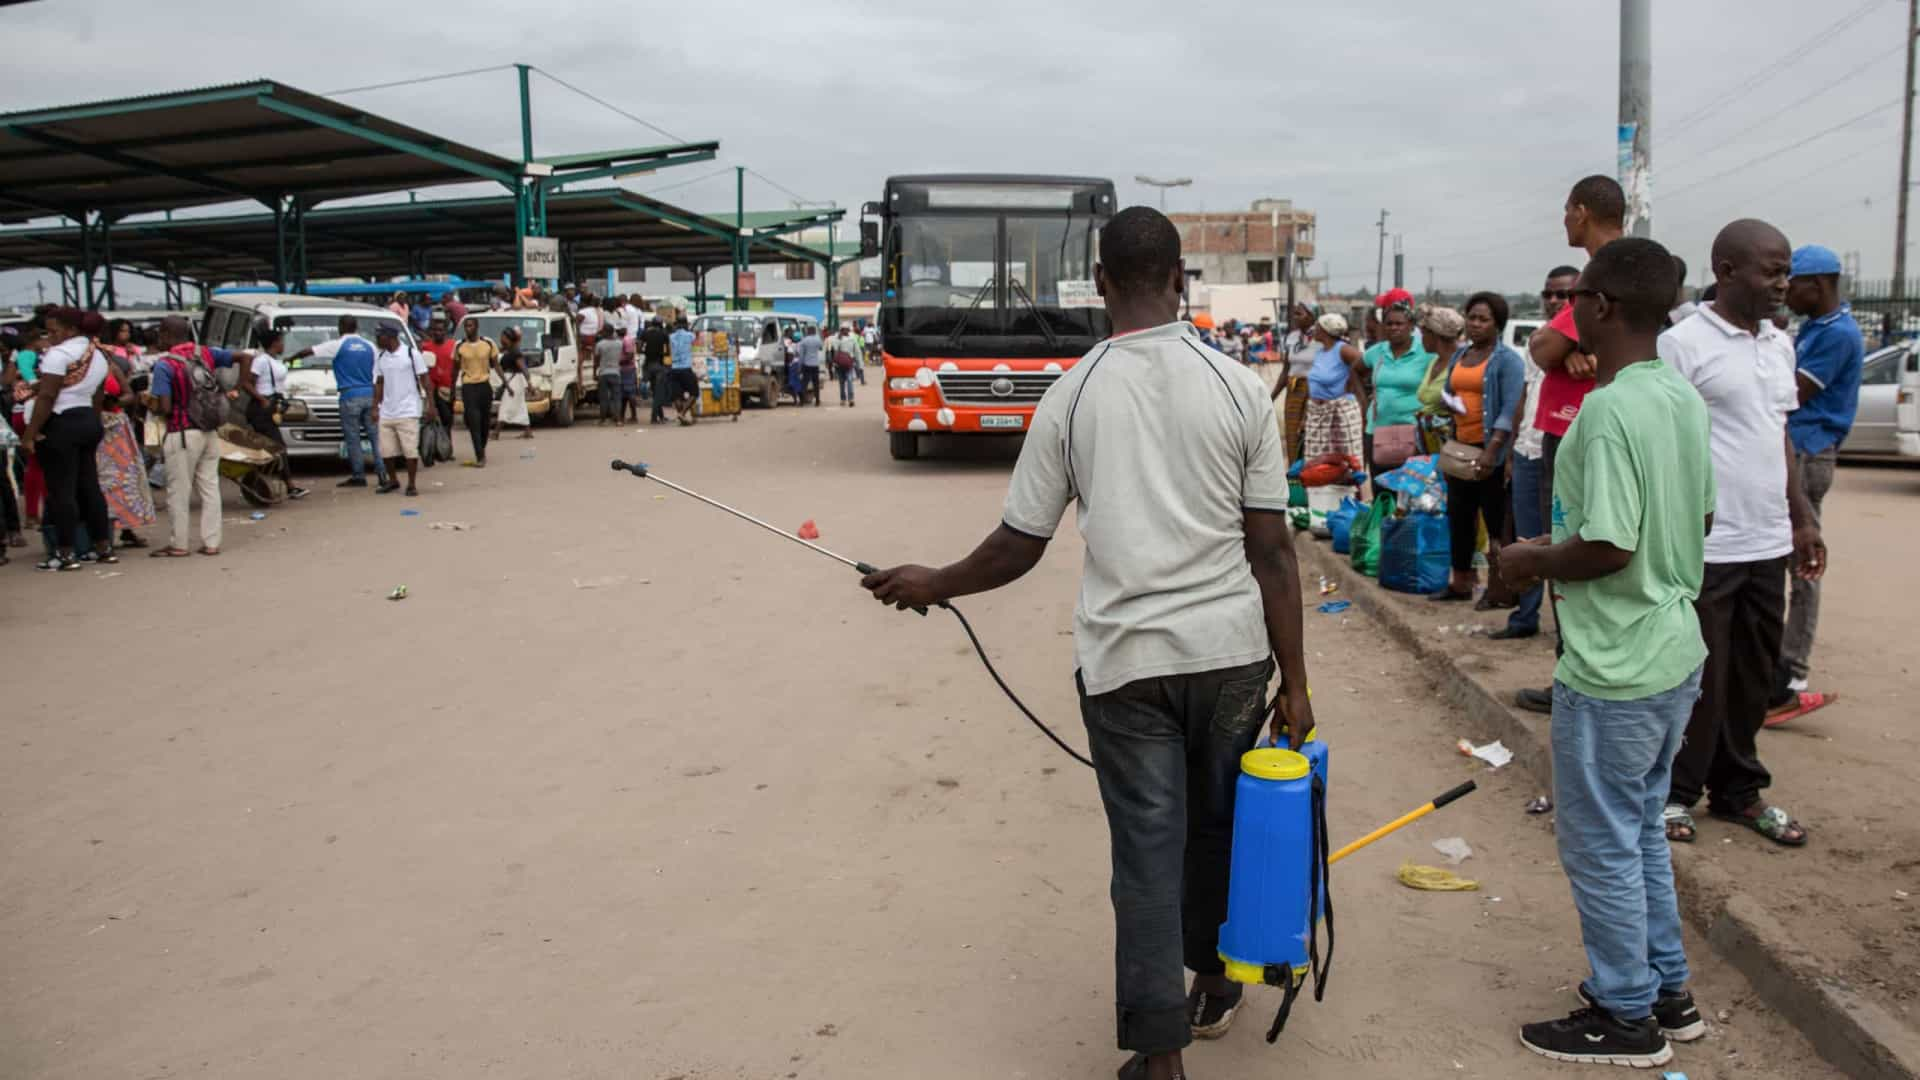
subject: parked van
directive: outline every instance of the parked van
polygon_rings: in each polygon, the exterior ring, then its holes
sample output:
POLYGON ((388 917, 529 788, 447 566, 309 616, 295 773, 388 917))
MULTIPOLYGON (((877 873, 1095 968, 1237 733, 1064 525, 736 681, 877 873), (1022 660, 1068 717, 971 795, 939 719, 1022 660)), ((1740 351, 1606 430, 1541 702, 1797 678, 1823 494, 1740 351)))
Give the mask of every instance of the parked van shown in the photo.
POLYGON ((1896 402, 1896 452, 1907 459, 1920 459, 1920 351, 1910 350, 1899 381, 1896 402))
MULTIPOLYGON (((284 355, 339 337, 338 320, 345 315, 357 317, 359 334, 371 341, 380 325, 394 325, 407 348, 417 348, 406 323, 386 308, 343 300, 270 293, 226 293, 213 296, 199 326, 200 341, 207 346, 248 351, 258 347, 260 333, 270 326, 285 333, 284 355)), ((290 456, 312 458, 339 455, 342 439, 339 402, 329 360, 308 356, 289 372, 285 391, 290 403, 280 425, 290 456)), ((222 371, 222 383, 230 388, 237 382, 237 372, 222 371)))
MULTIPOLYGON (((520 348, 528 366, 530 389, 527 405, 530 417, 561 427, 572 425, 578 405, 596 390, 597 382, 589 365, 583 365, 575 321, 565 311, 508 310, 469 312, 467 317, 478 324, 479 335, 499 345, 502 333, 510 326, 520 330, 520 348)), ((491 379, 497 403, 501 382, 497 375, 491 379)), ((455 340, 465 340, 464 330, 456 328, 455 340)))
POLYGON ((762 408, 777 407, 784 385, 784 355, 773 365, 766 364, 758 357, 758 346, 768 321, 775 323, 783 339, 791 339, 796 330, 802 335, 811 330, 818 331, 818 321, 809 315, 769 311, 762 312, 736 311, 695 316, 689 327, 697 334, 720 331, 725 333, 739 368, 739 380, 743 399, 752 399, 762 408))

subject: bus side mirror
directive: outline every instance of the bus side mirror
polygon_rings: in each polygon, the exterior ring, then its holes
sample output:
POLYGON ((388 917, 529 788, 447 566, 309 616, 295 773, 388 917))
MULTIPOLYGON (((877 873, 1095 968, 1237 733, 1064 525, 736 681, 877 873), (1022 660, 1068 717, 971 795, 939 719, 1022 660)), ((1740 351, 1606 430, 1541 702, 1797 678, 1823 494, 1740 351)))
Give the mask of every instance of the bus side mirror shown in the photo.
POLYGON ((871 258, 880 255, 879 226, 877 222, 863 219, 860 223, 860 257, 865 258, 871 258))

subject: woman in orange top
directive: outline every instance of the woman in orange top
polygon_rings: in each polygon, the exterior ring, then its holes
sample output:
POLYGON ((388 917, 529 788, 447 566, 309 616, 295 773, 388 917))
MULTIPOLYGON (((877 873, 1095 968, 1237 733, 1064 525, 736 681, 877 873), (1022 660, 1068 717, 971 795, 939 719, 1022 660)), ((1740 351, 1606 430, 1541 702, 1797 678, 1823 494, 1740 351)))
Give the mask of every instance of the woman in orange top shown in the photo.
POLYGON ((1524 369, 1518 354, 1499 340, 1508 319, 1508 306, 1501 295, 1484 292, 1471 296, 1465 309, 1465 334, 1468 344, 1455 353, 1447 374, 1446 393, 1455 414, 1455 440, 1482 449, 1470 480, 1446 477, 1452 575, 1447 587, 1429 597, 1441 602, 1473 599, 1478 577, 1473 567, 1479 523, 1484 522, 1488 537, 1500 536, 1509 499, 1502 466, 1513 438, 1513 416, 1524 389, 1524 369))

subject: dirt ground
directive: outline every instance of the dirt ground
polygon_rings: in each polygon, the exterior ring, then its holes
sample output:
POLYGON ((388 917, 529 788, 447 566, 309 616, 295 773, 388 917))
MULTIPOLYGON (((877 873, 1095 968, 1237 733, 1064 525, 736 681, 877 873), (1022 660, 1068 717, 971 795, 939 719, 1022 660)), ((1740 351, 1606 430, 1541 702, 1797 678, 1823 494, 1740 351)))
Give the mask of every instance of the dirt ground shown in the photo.
MULTIPOLYGON (((790 527, 815 519, 828 546, 873 562, 956 558, 996 523, 1008 468, 1004 445, 968 444, 961 459, 891 463, 871 397, 859 410, 782 410, 684 431, 578 429, 500 445, 488 470, 432 469, 418 501, 331 488, 254 524, 232 508, 225 556, 55 576, 0 570, 0 648, 11 660, 0 790, 0 1077, 175 1077, 1099 1078, 1115 1068, 1105 823, 1091 776, 1035 733, 996 692, 951 619, 885 612, 856 588, 853 573, 606 465, 613 456, 651 460, 661 474, 790 527)), ((1326 1002, 1302 1004, 1278 1047, 1261 1040, 1278 995, 1260 988, 1230 1036, 1189 1054, 1191 1076, 1530 1077, 1583 1074, 1523 1052, 1516 1025, 1570 1009, 1584 959, 1546 818, 1523 813, 1532 785, 1454 753, 1458 732, 1421 673, 1362 617, 1307 613, 1310 659, 1332 761, 1334 838, 1355 836, 1472 775, 1481 792, 1343 863, 1334 877, 1339 943, 1326 1002), (1402 860, 1437 862, 1434 839, 1465 837, 1481 893, 1414 893, 1392 878, 1402 860)), ((1867 813, 1913 736, 1894 724, 1891 637, 1890 589, 1875 628, 1854 628, 1846 596, 1875 582, 1846 558, 1869 544, 1835 529, 1836 585, 1819 664, 1856 702, 1779 739, 1783 784, 1822 842, 1799 866, 1837 865, 1838 827, 1892 829, 1891 813, 1867 813)), ((1084 745, 1069 675, 1079 544, 1069 525, 1042 566, 1018 587, 963 603, 1007 679, 1075 745, 1084 745)), ((1834 1075, 1698 941, 1696 988, 1714 1031, 1671 1065, 1693 1078, 1817 1079, 1834 1075)), ((1852 838, 1862 876, 1887 869, 1885 847, 1852 838)), ((1723 855, 1794 867, 1742 840, 1723 855)))
MULTIPOLYGON (((1843 464, 1824 504, 1823 529, 1831 554, 1812 664, 1815 688, 1840 692, 1842 700, 1792 724, 1763 733, 1760 752, 1775 781, 1767 796, 1793 812, 1810 830, 1811 843, 1799 851, 1780 848, 1741 828, 1702 816, 1698 843, 1678 849, 1678 858, 1716 862, 1740 887, 1766 902, 1817 953, 1831 958, 1833 974, 1914 1025, 1920 1020, 1920 828, 1911 816, 1913 776, 1920 772, 1920 731, 1914 727, 1915 660, 1905 645, 1920 631, 1920 603, 1906 549, 1920 520, 1920 468, 1843 464)), ((1553 659, 1550 635, 1528 641, 1503 643, 1467 636, 1463 659, 1485 684, 1505 692, 1549 682, 1553 659)), ((1458 605, 1438 605, 1390 593, 1401 609, 1444 641, 1504 625, 1506 612, 1477 614, 1458 605)))

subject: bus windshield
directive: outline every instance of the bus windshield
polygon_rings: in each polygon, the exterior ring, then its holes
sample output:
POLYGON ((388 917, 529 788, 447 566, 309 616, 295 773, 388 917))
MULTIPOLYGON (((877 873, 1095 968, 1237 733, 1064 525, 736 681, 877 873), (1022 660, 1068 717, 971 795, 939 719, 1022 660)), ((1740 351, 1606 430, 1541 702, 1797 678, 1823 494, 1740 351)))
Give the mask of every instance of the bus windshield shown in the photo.
POLYGON ((980 211, 899 215, 894 227, 891 275, 898 283, 882 321, 890 337, 913 339, 916 354, 935 355, 988 352, 1004 355, 1078 355, 1109 333, 1108 319, 1091 283, 1098 224, 1091 216, 1013 211, 1004 213, 980 211))

